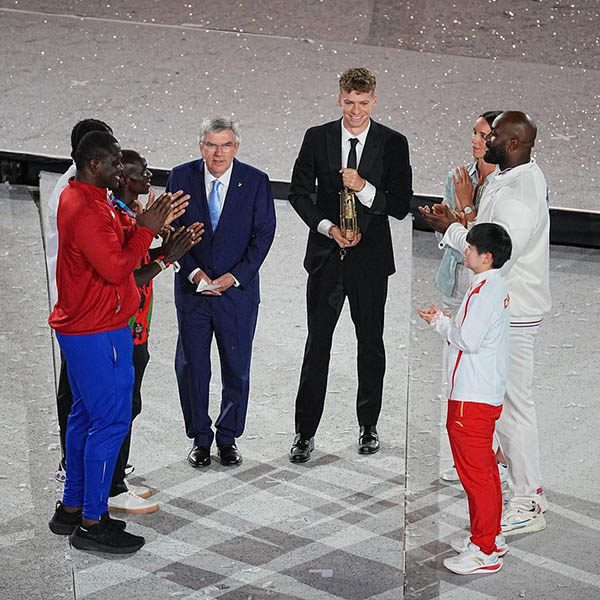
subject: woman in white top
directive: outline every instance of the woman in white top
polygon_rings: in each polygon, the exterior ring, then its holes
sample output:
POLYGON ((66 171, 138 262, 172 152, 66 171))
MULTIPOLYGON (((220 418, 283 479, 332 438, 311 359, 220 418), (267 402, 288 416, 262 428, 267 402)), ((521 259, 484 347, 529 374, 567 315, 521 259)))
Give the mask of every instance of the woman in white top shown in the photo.
MULTIPOLYGON (((468 165, 462 165, 451 171, 448 175, 444 192, 444 203, 457 212, 464 225, 475 220, 480 198, 484 189, 493 176, 497 165, 485 162, 483 158, 487 149, 485 140, 485 136, 490 133, 493 121, 502 112, 498 111, 488 111, 481 114, 477 119, 473 127, 472 142, 472 153, 474 161, 468 165)), ((464 268, 464 256, 455 250, 446 246, 440 264, 435 282, 436 288, 441 292, 444 309, 455 312, 459 307, 470 282, 469 272, 464 268)))

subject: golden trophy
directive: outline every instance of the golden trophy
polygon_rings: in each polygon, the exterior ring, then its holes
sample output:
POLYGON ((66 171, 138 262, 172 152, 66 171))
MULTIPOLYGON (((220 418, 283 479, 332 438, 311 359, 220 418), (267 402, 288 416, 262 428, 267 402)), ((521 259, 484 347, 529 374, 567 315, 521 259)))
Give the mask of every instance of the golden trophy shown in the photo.
POLYGON ((340 229, 347 240, 352 241, 358 235, 359 231, 357 220, 356 203, 355 192, 346 186, 344 186, 340 193, 340 229))

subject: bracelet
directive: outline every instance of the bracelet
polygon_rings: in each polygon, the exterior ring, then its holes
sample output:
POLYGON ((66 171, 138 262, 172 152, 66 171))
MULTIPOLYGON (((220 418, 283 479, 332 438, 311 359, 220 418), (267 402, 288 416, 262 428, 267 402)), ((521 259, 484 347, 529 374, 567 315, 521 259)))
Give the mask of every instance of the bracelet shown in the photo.
POLYGON ((155 263, 160 267, 161 271, 161 272, 167 269, 170 265, 170 263, 166 263, 162 258, 158 258, 152 261, 155 263))
POLYGON ((166 268, 167 268, 172 265, 171 264, 171 263, 165 260, 166 256, 162 254, 160 255, 156 258, 164 263, 166 268))

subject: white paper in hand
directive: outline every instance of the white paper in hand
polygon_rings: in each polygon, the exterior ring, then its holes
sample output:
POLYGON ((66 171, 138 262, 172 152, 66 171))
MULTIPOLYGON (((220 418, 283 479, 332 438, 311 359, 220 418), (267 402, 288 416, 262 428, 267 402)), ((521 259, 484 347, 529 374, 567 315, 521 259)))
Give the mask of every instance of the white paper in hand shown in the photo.
POLYGON ((203 279, 202 278, 197 286, 196 291, 196 292, 200 293, 206 291, 217 289, 221 286, 218 284, 211 284, 207 282, 203 279))

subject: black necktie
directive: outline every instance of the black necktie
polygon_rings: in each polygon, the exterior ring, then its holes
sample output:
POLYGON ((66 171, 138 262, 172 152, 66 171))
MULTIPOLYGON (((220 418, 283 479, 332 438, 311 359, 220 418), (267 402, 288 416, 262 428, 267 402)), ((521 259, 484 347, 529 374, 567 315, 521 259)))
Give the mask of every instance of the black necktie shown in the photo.
POLYGON ((357 161, 356 146, 359 140, 356 138, 351 138, 350 140, 351 148, 348 157, 347 164, 347 168, 352 169, 357 169, 357 161))

